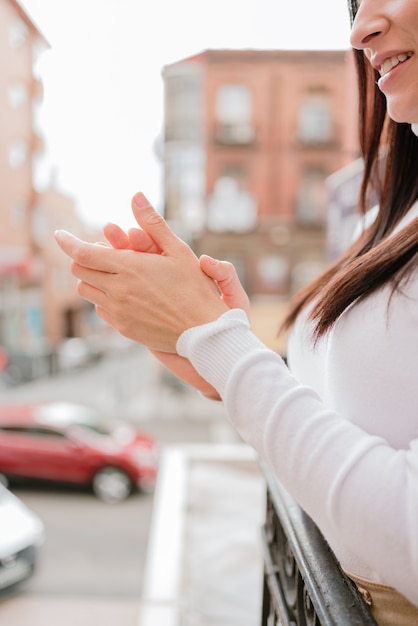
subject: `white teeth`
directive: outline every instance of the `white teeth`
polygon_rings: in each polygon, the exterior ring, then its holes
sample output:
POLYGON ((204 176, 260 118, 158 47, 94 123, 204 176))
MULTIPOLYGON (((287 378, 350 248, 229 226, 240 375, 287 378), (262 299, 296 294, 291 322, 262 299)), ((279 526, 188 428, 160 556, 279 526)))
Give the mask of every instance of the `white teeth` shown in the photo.
POLYGON ((399 64, 403 62, 412 56, 412 52, 408 52, 394 56, 384 61, 379 70, 380 75, 382 76, 386 74, 393 68, 399 64))

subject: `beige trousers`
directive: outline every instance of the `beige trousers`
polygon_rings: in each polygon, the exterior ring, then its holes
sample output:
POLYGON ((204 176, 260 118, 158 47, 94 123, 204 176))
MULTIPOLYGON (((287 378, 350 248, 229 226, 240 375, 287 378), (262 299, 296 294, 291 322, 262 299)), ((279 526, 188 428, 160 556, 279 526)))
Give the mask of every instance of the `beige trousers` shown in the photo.
POLYGON ((370 610, 378 626, 418 626, 418 607, 414 605, 392 587, 375 583, 361 578, 347 572, 347 574, 355 583, 359 591, 368 605, 370 606, 370 610))

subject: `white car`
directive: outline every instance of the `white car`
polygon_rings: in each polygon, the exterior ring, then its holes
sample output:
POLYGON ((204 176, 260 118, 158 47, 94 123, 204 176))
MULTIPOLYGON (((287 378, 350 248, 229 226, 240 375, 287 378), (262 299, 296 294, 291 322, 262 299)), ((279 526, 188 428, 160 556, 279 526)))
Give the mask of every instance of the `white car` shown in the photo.
POLYGON ((45 538, 45 529, 42 520, 21 501, 0 483, 0 592, 14 586, 29 578, 34 571, 37 561, 39 548, 45 538))

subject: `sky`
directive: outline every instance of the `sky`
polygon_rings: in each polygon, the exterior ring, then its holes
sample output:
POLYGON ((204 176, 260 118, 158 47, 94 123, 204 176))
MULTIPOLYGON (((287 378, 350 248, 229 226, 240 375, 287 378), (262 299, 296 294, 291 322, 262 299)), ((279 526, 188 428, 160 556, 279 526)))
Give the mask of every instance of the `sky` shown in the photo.
POLYGON ((21 0, 21 4, 50 44, 50 49, 42 55, 38 69, 45 87, 41 118, 47 150, 47 161, 58 189, 74 199, 77 212, 85 223, 98 228, 111 220, 126 229, 134 224, 130 207, 130 199, 136 191, 143 191, 158 210, 162 211, 162 166, 157 154, 163 126, 163 85, 161 73, 164 66, 207 49, 349 49, 349 20, 346 0, 21 0))

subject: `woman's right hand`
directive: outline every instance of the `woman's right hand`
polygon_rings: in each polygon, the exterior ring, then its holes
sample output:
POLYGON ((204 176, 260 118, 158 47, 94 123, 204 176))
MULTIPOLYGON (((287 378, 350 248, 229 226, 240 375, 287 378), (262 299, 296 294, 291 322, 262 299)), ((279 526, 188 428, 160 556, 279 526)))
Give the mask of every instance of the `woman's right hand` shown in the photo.
POLYGON ((217 260, 207 255, 202 255, 199 260, 200 267, 204 273, 216 283, 219 289, 223 301, 230 309, 237 308, 244 310, 250 320, 250 302, 247 294, 241 284, 234 265, 230 262, 217 260))
MULTIPOLYGON (((234 267, 231 263, 216 260, 204 254, 199 261, 202 271, 216 283, 219 289, 221 298, 229 308, 242 308, 249 317, 250 310, 249 299, 240 283, 234 267)), ((219 396, 216 390, 200 376, 188 360, 176 354, 155 350, 150 350, 157 359, 180 380, 193 387, 208 398, 219 400, 219 396)), ((114 224, 107 224, 104 228, 104 234, 111 246, 118 249, 130 249, 140 252, 146 252, 159 254, 161 250, 148 234, 140 228, 132 228, 126 233, 118 226, 114 224)))

